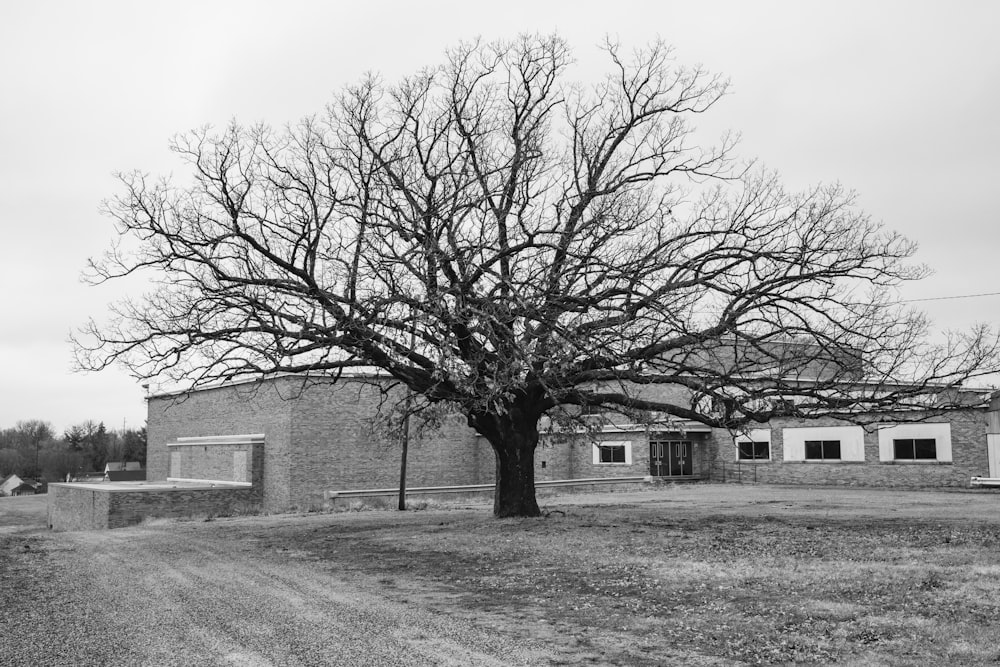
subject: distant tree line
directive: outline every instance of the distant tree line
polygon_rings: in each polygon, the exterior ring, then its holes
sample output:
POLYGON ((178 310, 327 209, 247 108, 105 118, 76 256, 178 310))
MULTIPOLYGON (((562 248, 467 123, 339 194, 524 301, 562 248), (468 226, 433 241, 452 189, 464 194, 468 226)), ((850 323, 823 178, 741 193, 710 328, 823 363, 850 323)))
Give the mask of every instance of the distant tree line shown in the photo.
POLYGON ((60 481, 70 475, 102 470, 109 461, 139 462, 145 467, 146 455, 146 428, 124 428, 120 430, 108 430, 103 422, 85 421, 70 427, 58 436, 49 422, 32 419, 19 421, 13 427, 0 429, 0 480, 13 473, 21 477, 49 481, 60 481))

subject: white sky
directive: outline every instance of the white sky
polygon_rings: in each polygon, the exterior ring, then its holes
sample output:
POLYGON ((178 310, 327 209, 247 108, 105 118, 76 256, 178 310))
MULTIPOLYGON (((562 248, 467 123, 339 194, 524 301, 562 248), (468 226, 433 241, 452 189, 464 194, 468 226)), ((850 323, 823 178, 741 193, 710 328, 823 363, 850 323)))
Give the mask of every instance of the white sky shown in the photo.
MULTIPOLYGON (((48 420, 59 430, 86 419, 103 420, 111 427, 142 425, 146 413, 139 382, 117 371, 73 375, 68 335, 91 315, 101 316, 121 289, 82 286, 78 278, 87 258, 101 254, 113 237, 112 222, 98 214, 99 201, 117 192, 112 172, 137 168, 161 175, 181 168, 166 149, 169 136, 207 123, 223 125, 233 118, 282 124, 319 111, 337 89, 373 69, 390 81, 440 60, 444 49, 463 39, 512 37, 521 32, 557 32, 571 43, 582 68, 598 62, 595 46, 607 32, 628 46, 640 46, 658 36, 675 45, 680 62, 703 65, 732 79, 732 94, 700 125, 717 133, 728 127, 743 133, 741 153, 779 171, 792 188, 837 180, 858 191, 863 209, 921 244, 918 259, 936 270, 934 277, 904 289, 905 299, 1000 292, 1000 236, 996 197, 1000 179, 1000 2, 841 2, 592 2, 516 0, 501 2, 342 2, 176 1, 168 3, 33 0, 0 3, 0 429, 27 417, 48 420)), ((922 303, 941 328, 963 328, 977 321, 1000 323, 1000 296, 922 303)))

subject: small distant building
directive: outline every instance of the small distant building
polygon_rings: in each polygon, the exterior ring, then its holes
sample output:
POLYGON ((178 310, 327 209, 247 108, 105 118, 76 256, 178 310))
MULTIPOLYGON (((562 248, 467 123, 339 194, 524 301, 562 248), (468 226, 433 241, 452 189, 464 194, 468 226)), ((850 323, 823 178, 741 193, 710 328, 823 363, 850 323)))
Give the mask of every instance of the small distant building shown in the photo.
POLYGON ((41 494, 46 492, 46 485, 42 482, 36 480, 25 478, 23 479, 15 474, 11 474, 0 483, 0 495, 17 496, 41 494))
POLYGON ((10 474, 0 482, 0 496, 5 496, 10 495, 13 490, 21 485, 23 481, 20 477, 15 474, 10 474))
POLYGON ((29 479, 25 481, 11 492, 11 496, 19 496, 40 494, 45 492, 45 485, 41 482, 29 479))

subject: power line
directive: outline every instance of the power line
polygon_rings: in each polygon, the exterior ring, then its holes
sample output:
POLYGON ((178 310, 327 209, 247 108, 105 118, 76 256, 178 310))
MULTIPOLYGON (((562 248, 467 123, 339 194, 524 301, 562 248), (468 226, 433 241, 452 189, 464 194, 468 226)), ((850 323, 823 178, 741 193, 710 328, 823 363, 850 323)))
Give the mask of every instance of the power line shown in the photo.
POLYGON ((897 303, 907 303, 929 301, 948 300, 972 298, 990 296, 995 296, 1000 295, 1000 292, 993 292, 991 293, 970 294, 964 295, 958 295, 939 297, 921 298, 902 300, 897 303))

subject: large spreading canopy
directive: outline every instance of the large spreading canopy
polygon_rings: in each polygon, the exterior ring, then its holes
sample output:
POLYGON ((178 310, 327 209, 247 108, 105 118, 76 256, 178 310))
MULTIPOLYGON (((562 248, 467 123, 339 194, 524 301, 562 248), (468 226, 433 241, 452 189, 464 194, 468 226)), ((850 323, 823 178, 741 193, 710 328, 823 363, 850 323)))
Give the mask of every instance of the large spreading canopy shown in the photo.
POLYGON ((541 415, 599 407, 734 428, 784 414, 849 416, 881 408, 926 405, 929 392, 940 407, 945 390, 996 367, 997 341, 985 327, 931 342, 925 317, 894 302, 894 286, 927 273, 909 262, 915 245, 856 210, 852 194, 837 185, 786 193, 774 175, 736 162, 729 136, 710 146, 695 141, 690 120, 716 105, 727 83, 701 69, 680 67, 662 43, 625 57, 615 44, 607 44, 609 74, 593 86, 565 81, 570 51, 558 37, 524 37, 508 43, 465 44, 449 52, 445 62, 389 87, 373 76, 341 91, 326 112, 284 129, 234 124, 219 133, 205 128, 176 138, 172 148, 193 171, 181 184, 135 172, 122 175, 123 192, 106 205, 124 239, 91 269, 95 282, 144 271, 156 281, 152 293, 118 305, 111 322, 90 325, 78 340, 80 366, 96 370, 118 361, 142 378, 169 378, 199 384, 279 372, 333 372, 352 367, 380 368, 430 403, 453 403, 491 443, 498 456, 498 514, 535 514, 532 459, 541 415))

